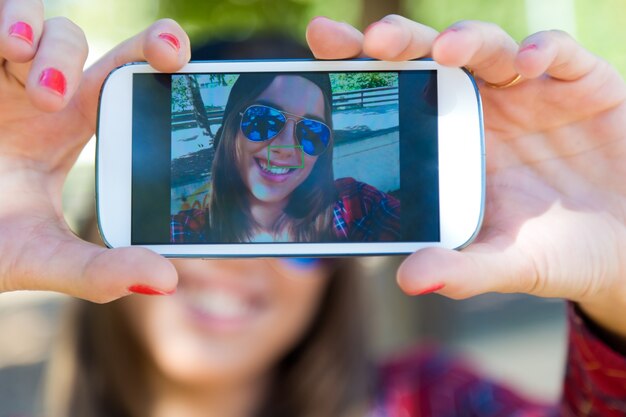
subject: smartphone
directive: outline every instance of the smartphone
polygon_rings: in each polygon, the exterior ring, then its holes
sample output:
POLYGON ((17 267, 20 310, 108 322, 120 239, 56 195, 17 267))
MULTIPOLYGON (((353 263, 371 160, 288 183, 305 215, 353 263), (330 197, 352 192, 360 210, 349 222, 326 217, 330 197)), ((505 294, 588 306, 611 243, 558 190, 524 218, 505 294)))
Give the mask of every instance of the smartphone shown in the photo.
POLYGON ((485 157, 481 102, 473 77, 464 69, 443 67, 431 60, 388 62, 369 60, 326 61, 304 60, 274 61, 218 61, 190 63, 176 74, 159 73, 144 62, 126 65, 114 70, 103 85, 100 98, 97 134, 96 182, 98 223, 103 240, 109 247, 142 246, 169 257, 334 256, 404 254, 429 246, 463 248, 476 236, 484 213, 485 157))

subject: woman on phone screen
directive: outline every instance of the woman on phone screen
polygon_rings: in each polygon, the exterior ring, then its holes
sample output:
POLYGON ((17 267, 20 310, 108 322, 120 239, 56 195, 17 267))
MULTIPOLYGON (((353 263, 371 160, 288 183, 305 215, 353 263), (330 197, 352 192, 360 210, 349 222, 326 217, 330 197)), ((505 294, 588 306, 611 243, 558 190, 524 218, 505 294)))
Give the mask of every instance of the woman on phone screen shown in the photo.
POLYGON ((243 74, 239 76, 231 91, 224 112, 223 123, 216 136, 209 205, 206 210, 198 209, 182 211, 171 218, 171 241, 175 243, 219 242, 267 242, 394 241, 400 238, 399 201, 392 196, 351 178, 333 179, 333 162, 332 96, 330 79, 327 74, 243 74))

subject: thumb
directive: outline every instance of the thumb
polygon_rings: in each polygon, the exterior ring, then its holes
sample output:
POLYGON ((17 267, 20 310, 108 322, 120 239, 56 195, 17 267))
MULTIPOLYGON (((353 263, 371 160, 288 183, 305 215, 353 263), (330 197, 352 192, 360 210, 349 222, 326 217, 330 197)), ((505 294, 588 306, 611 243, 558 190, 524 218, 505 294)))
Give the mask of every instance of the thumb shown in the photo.
MULTIPOLYGON (((166 295, 174 292, 177 284, 177 273, 173 265, 166 259, 148 249, 140 248, 130 248, 108 249, 72 237, 59 244, 52 250, 43 250, 39 244, 33 245, 31 262, 25 262, 29 270, 22 270, 13 281, 13 289, 42 290, 61 292, 76 297, 99 303, 105 303, 133 293, 157 295, 166 295)), ((28 249, 23 255, 28 256, 28 249)))
POLYGON ((410 295, 421 295, 433 292, 455 299, 463 299, 489 292, 499 292, 503 293, 522 292, 531 293, 536 286, 536 272, 531 262, 527 262, 525 257, 512 247, 500 250, 493 249, 485 245, 475 244, 462 251, 457 251, 439 248, 430 248, 421 250, 413 254, 402 263, 397 272, 397 282, 404 292, 410 295))

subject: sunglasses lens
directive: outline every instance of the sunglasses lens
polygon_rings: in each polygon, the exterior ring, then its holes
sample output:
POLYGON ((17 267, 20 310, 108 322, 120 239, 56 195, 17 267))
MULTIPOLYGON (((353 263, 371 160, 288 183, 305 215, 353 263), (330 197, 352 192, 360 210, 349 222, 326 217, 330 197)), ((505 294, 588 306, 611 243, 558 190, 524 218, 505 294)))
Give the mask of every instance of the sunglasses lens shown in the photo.
POLYGON ((330 140, 330 129, 324 124, 314 120, 305 119, 299 122, 297 126, 297 135, 304 152, 311 156, 319 155, 324 152, 330 140))
POLYGON ((284 126, 286 121, 284 116, 278 111, 266 106, 257 105, 249 107, 243 114, 241 124, 241 129, 244 135, 251 141, 260 142, 271 139, 277 135, 284 126))

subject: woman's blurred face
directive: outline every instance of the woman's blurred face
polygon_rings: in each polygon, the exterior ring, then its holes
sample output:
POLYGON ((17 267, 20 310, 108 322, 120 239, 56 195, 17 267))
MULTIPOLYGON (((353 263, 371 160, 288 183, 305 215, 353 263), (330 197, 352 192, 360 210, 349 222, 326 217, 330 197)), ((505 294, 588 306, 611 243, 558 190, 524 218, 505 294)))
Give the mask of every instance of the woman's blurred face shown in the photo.
POLYGON ((308 176, 313 168, 318 157, 309 155, 296 148, 299 144, 295 135, 295 124, 303 118, 313 118, 324 122, 324 98, 321 89, 308 79, 297 76, 277 76, 264 92, 254 101, 287 113, 287 123, 277 136, 270 140, 262 142, 254 142, 247 139, 239 128, 237 135, 239 169, 242 178, 252 196, 262 203, 278 203, 286 206, 289 196, 308 176))
POLYGON ((291 264, 284 260, 248 259, 231 260, 173 260, 179 274, 179 285, 177 293, 169 297, 134 296, 127 304, 130 319, 148 350, 161 374, 177 384, 202 386, 208 384, 239 384, 267 376, 276 362, 282 357, 300 340, 316 313, 329 275, 328 264, 320 262, 308 265, 291 264))

